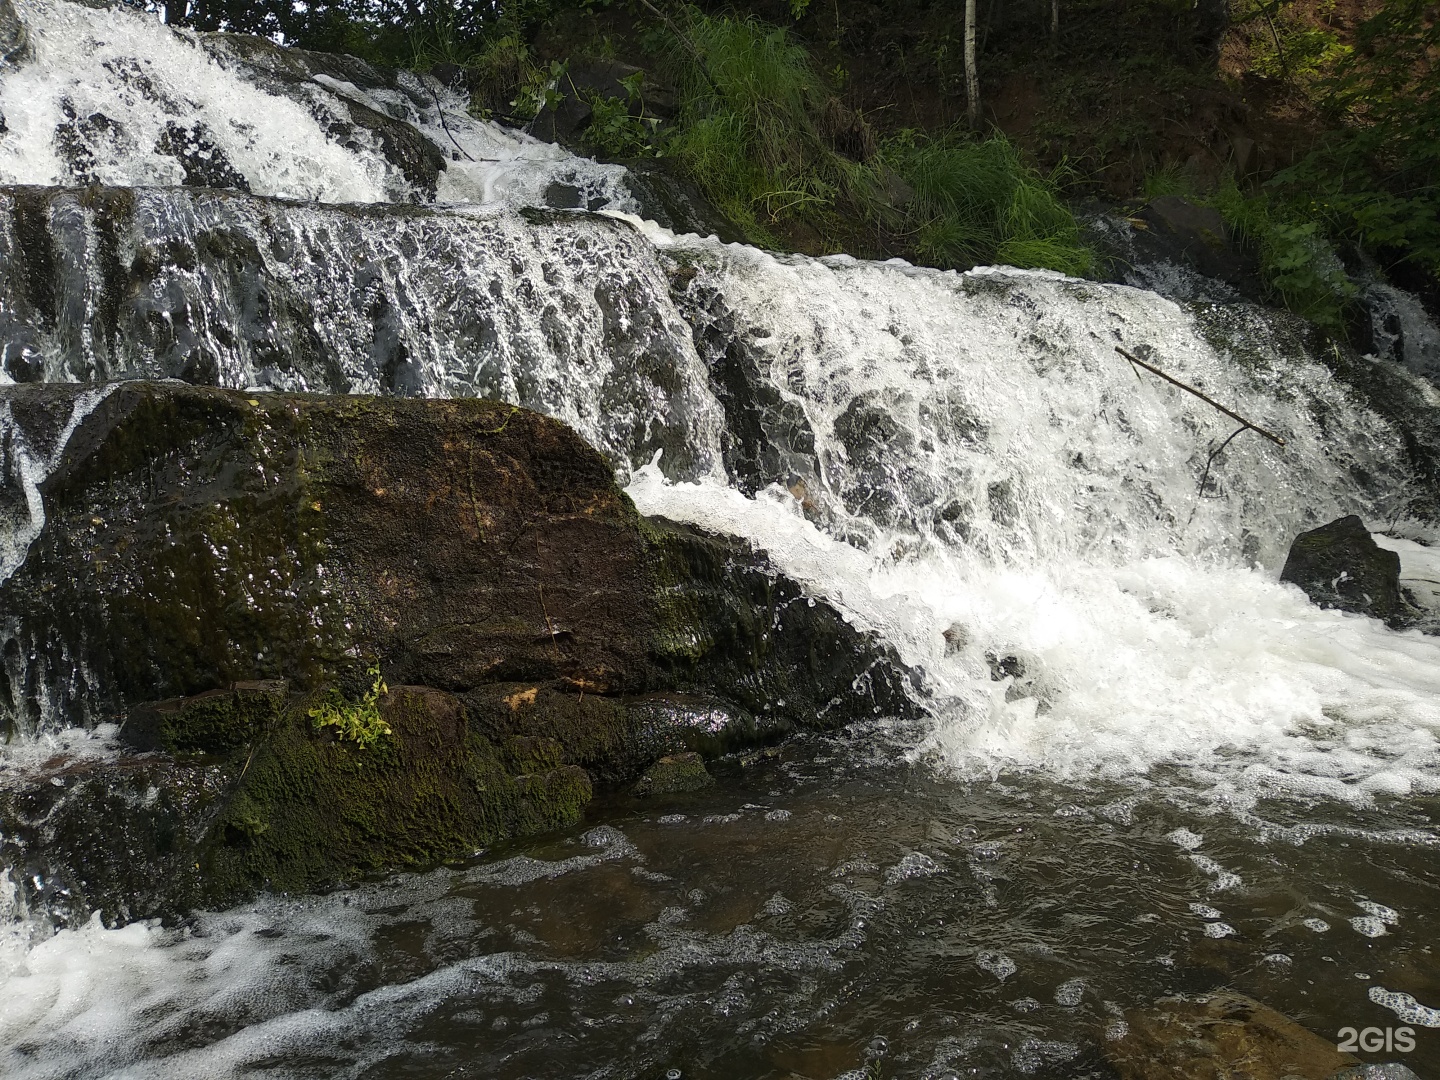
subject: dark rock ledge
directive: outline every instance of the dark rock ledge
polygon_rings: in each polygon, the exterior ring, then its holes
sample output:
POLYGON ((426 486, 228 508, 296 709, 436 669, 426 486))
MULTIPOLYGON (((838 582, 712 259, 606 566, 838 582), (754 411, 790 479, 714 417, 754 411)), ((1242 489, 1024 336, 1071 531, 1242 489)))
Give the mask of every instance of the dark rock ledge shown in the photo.
POLYGON ((233 903, 258 889, 313 890, 382 870, 465 857, 494 841, 575 823, 597 787, 631 785, 659 758, 696 752, 707 758, 802 727, 827 729, 861 717, 915 713, 896 657, 774 571, 746 544, 638 515, 600 456, 560 422, 493 402, 262 394, 133 381, 117 385, 58 448, 81 387, 36 384, 0 389, 0 529, 22 528, 28 516, 20 479, 21 455, 57 463, 40 486, 46 518, 22 565, 0 588, 0 719, 16 734, 81 722, 119 722, 127 753, 101 762, 59 755, 31 774, 0 776, 0 856, 55 905, 123 920, 233 903), (378 670, 388 687, 370 714, 390 730, 366 748, 311 715, 324 702, 358 716, 378 670))

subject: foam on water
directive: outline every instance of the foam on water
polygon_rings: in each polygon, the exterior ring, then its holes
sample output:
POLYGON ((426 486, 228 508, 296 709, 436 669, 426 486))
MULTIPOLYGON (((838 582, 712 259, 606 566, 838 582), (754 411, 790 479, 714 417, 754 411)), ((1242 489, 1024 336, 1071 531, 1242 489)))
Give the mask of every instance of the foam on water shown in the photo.
MULTIPOLYGON (((865 913, 874 914, 874 902, 856 893, 847 925, 832 939, 787 941, 745 924, 723 933, 690 926, 684 907, 664 907, 644 929, 654 947, 620 961, 569 961, 518 950, 474 950, 473 942, 490 936, 474 903, 474 888, 496 890, 501 904, 520 888, 620 861, 642 870, 645 858, 618 828, 601 826, 578 838, 591 853, 552 861, 517 857, 462 873, 446 871, 412 875, 321 897, 271 897, 225 913, 203 913, 185 927, 167 929, 152 921, 107 930, 97 916, 82 927, 50 933, 23 919, 0 924, 0 998, 0 1071, 13 1080, 57 1080, 77 1076, 193 1080, 245 1075, 276 1061, 349 1061, 324 1075, 364 1075, 366 1068, 402 1051, 418 1024, 457 995, 492 1005, 536 1006, 547 982, 584 987, 611 984, 648 1004, 666 999, 666 986, 684 972, 726 964, 802 974, 839 971, 839 957, 865 942, 865 913), (464 959, 435 965, 416 978, 376 979, 377 940, 397 909, 429 930, 432 944, 453 938, 462 944, 464 959)), ((0 915, 23 915, 12 880, 0 874, 0 915)), ((658 1032, 671 1021, 662 1008, 651 1025, 658 1032)))
POLYGON ((82 146, 93 182, 127 186, 183 184, 184 172, 176 158, 154 151, 172 119, 201 124, 256 192, 300 199, 334 201, 381 201, 404 190, 404 181, 378 154, 356 155, 327 138, 318 120, 298 102, 263 92, 249 79, 206 55, 195 36, 166 29, 153 18, 122 9, 91 8, 64 0, 21 0, 16 9, 29 29, 34 58, 0 79, 0 103, 9 129, 0 142, 0 176, 6 183, 73 184, 78 182, 56 136, 58 129, 71 131, 82 146), (110 122, 86 123, 96 115, 110 122))

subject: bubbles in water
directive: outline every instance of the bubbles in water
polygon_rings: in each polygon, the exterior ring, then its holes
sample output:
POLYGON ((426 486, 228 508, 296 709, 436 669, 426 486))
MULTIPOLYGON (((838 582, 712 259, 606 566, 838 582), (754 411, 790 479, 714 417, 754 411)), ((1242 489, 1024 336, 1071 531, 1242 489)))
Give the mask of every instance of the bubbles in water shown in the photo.
POLYGON ((941 868, 931 857, 919 852, 910 852, 886 872, 885 881, 888 886, 910 879, 931 877, 941 872, 941 868))
POLYGON ((1370 987, 1367 994, 1370 1001, 1392 1011, 1404 1022, 1430 1028, 1440 1028, 1440 1010, 1420 1004, 1411 994, 1390 991, 1379 985, 1370 987))
POLYGON ((1366 937, 1373 938, 1383 936, 1388 933, 1385 922, 1379 918, 1372 916, 1356 916, 1348 920, 1356 932, 1366 937))
POLYGON ((1066 981, 1056 988, 1054 998, 1055 1002, 1061 1006, 1070 1007, 1078 1006, 1083 999, 1086 987, 1086 980, 1078 977, 1066 981))
POLYGON ((780 917, 789 913, 794 909, 794 904, 782 894, 777 892, 768 899, 762 908, 760 914, 769 917, 780 917))
POLYGON ((1018 968, 1016 962, 1009 957, 995 952, 983 951, 977 955, 976 962, 977 966, 993 975, 1002 982, 1017 972, 1018 968))
POLYGON ((1303 925, 1315 933, 1327 933, 1330 929, 1330 924, 1324 920, 1314 917, 1303 920, 1303 925))
POLYGON ((1194 851, 1200 847, 1203 842, 1203 835, 1195 833, 1185 828, 1179 828, 1168 834, 1166 838, 1188 851, 1194 851))
POLYGON ((1399 920, 1399 914, 1393 909, 1384 905, 1368 900, 1357 900, 1357 906, 1386 925, 1396 925, 1399 920))

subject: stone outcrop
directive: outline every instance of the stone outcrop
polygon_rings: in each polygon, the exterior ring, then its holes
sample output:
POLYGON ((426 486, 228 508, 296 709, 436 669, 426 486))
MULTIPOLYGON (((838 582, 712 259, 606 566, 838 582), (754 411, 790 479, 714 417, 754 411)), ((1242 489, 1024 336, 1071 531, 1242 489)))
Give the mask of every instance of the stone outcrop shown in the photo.
POLYGON ((87 722, 115 721, 130 752, 110 762, 50 761, 32 783, 0 798, 8 861, 22 856, 86 905, 128 918, 230 902, 258 887, 307 890, 382 868, 459 858, 500 839, 573 823, 597 786, 630 785, 665 755, 715 755, 801 727, 831 727, 862 716, 914 712, 895 656, 774 571, 749 545, 638 515, 599 454, 558 421, 496 402, 242 393, 170 383, 118 383, 84 414, 85 389, 41 383, 0 390, 0 497, 12 535, 33 536, 16 571, 0 585, 0 715, 21 732, 87 722), (44 521, 25 492, 35 482, 44 521), (135 858, 95 855, 114 846, 135 858), (36 482, 34 462, 54 463, 36 482))
POLYGON ((1296 584, 1319 606, 1370 615, 1393 625, 1401 624, 1409 613, 1399 587, 1400 560, 1398 555, 1377 545, 1359 516, 1350 515, 1298 536, 1294 541, 1281 575, 1281 581, 1296 584))

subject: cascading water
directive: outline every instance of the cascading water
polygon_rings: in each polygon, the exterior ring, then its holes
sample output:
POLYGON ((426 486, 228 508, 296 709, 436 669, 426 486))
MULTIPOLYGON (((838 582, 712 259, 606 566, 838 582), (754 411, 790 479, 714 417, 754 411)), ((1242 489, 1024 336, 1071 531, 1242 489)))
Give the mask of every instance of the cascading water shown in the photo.
MULTIPOLYGON (((1383 360, 1363 369, 1405 402, 1389 410, 1287 317, 1212 297, 1181 303, 1140 289, 999 268, 957 274, 849 259, 788 257, 670 232, 638 218, 622 172, 470 119, 441 87, 245 41, 177 33, 127 11, 25 0, 31 55, 0 75, 0 382, 175 377, 239 387, 503 398, 560 416, 608 454, 640 509, 748 537, 783 570, 892 643, 915 672, 931 719, 916 729, 881 723, 835 742, 805 741, 677 813, 625 804, 545 848, 309 899, 274 897, 179 928, 52 925, 25 905, 12 868, 0 876, 0 1061, 8 1076, 447 1075, 839 1075, 868 1059, 886 1075, 1107 1075, 1102 1047, 1124 1034, 1123 1010, 1164 992, 1236 983, 1322 1030, 1373 1023, 1440 1026, 1440 973, 1425 953, 1438 906, 1427 877, 1440 772, 1440 647, 1436 638, 1317 608, 1275 578, 1294 534, 1351 512, 1388 534, 1416 582, 1431 574, 1436 498, 1406 419, 1440 410, 1437 390, 1383 360), (1126 362, 1116 346, 1150 360, 1286 440, 1274 446, 1226 417, 1126 362), (558 185, 601 214, 536 210, 558 185)), ((37 490, 69 432, 40 445, 0 412, 0 575, 18 566, 42 519, 37 490)), ((0 758, 16 772, 80 737, 58 716, 0 758)))

